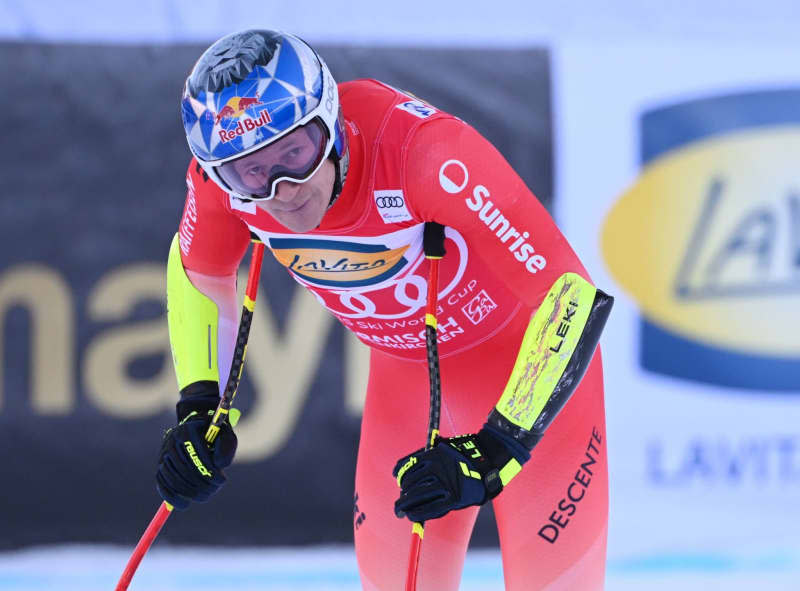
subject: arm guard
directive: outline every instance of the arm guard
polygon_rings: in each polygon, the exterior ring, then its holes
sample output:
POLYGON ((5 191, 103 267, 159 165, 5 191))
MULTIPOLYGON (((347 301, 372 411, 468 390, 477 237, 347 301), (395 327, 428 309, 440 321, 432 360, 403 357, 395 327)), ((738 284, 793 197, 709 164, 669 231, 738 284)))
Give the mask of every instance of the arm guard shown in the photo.
POLYGON ((176 234, 171 244, 167 266, 167 313, 170 342, 175 370, 179 388, 183 392, 187 387, 197 382, 211 382, 218 384, 217 338, 218 330, 218 309, 215 303, 195 288, 187 276, 181 259, 178 235, 176 234))
MULTIPOLYGON (((512 373, 501 397, 489 417, 487 424, 490 429, 530 451, 542 437, 547 428, 569 399, 579 384, 588 367, 613 304, 613 298, 593 286, 577 274, 565 273, 553 285, 529 323, 512 373)), ((521 469, 521 463, 513 457, 500 470, 500 477, 504 487, 521 469)))

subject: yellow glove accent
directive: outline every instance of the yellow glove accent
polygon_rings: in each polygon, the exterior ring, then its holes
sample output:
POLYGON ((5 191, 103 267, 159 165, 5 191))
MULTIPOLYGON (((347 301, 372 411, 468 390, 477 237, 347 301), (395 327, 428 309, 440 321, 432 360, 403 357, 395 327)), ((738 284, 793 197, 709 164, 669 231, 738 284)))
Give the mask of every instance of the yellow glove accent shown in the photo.
POLYGON ((470 470, 465 462, 459 462, 462 472, 465 476, 474 478, 482 481, 481 474, 476 471, 470 470))
POLYGON ((412 455, 401 468, 398 472, 397 479, 398 486, 402 488, 401 481, 404 474, 417 462, 417 457, 412 455))
POLYGON ((504 487, 522 470, 522 466, 517 460, 512 458, 504 467, 500 469, 499 474, 501 482, 504 487))
POLYGON ((181 260, 178 236, 176 233, 170 248, 167 266, 167 314, 171 349, 179 390, 197 381, 218 381, 217 343, 218 317, 217 305, 193 286, 186 273, 181 260))

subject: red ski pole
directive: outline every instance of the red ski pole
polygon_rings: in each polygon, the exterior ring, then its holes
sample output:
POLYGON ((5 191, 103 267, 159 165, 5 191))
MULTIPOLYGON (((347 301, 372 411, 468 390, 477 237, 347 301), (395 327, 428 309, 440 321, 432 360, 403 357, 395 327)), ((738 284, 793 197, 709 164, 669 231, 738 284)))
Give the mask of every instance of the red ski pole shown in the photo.
MULTIPOLYGON (((236 394, 242 371, 257 292, 264 249, 264 243, 254 239, 254 248, 251 258, 242 312, 231 369, 223 395, 206 433, 205 438, 209 445, 213 443, 219 433, 221 425, 228 420, 233 400, 236 394)), ((143 534, 126 566, 116 586, 116 591, 126 591, 141 561, 172 512, 172 507, 169 503, 163 502, 143 534)))
MULTIPOLYGON (((429 262, 429 271, 425 318, 426 326, 426 344, 430 389, 429 423, 425 449, 431 449, 439 432, 441 397, 441 385, 437 338, 437 320, 436 315, 438 295, 438 280, 439 262, 444 255, 444 226, 434 222, 425 223, 423 244, 425 255, 429 262)), ((405 591, 416 591, 417 575, 424 531, 424 523, 413 523, 405 591)))
POLYGON ((163 501, 161 505, 136 546, 116 587, 116 591, 123 591, 127 590, 131 580, 135 573, 143 557, 160 531, 173 509, 171 505, 163 501))

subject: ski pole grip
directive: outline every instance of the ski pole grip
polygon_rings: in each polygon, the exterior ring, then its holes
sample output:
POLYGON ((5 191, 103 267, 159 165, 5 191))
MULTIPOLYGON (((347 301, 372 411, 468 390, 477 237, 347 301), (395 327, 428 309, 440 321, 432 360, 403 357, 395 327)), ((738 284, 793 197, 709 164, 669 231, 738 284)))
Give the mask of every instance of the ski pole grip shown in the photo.
POLYGON ((424 253, 427 258, 442 258, 445 254, 444 242, 445 240, 445 227, 439 223, 433 222, 426 222, 424 226, 423 237, 423 249, 424 253))

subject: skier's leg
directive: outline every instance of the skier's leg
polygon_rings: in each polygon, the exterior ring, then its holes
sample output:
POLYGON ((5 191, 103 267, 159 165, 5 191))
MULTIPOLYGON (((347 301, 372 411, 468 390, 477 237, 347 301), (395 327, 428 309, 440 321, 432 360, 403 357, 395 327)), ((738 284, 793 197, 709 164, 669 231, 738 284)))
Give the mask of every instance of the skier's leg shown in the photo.
MULTIPOLYGON (((395 517, 393 508, 400 491, 391 471, 398 459, 424 444, 428 422, 428 377, 425 363, 403 361, 373 350, 371 356, 370 375, 359 446, 355 493, 354 532, 356 551, 363 589, 370 591, 402 591, 405 584, 411 538, 411 521, 395 517)), ((426 523, 418 574, 418 591, 455 591, 458 587, 467 546, 477 512, 477 508, 454 512, 440 519, 426 523)))
MULTIPOLYGON (((372 351, 368 391, 363 420, 356 478, 355 543, 364 589, 386 591, 404 589, 411 538, 411 522, 395 518, 393 507, 400 491, 391 471, 397 460, 424 445, 428 423, 429 391, 427 367, 424 361, 416 362, 403 361, 380 352, 372 351)), ((441 359, 442 399, 440 432, 445 437, 479 430, 498 399, 512 369, 522 336, 528 324, 530 310, 521 309, 502 331, 484 343, 465 352, 441 359)), ((442 518, 426 522, 418 575, 418 590, 423 591, 445 591, 458 588, 465 554, 477 511, 477 506, 449 513, 442 518)))
POLYGON ((598 591, 603 589, 605 566, 608 507, 608 477, 602 371, 599 348, 579 387, 533 451, 531 459, 503 492, 495 499, 494 504, 502 550, 506 589, 514 591, 572 591, 598 591))

